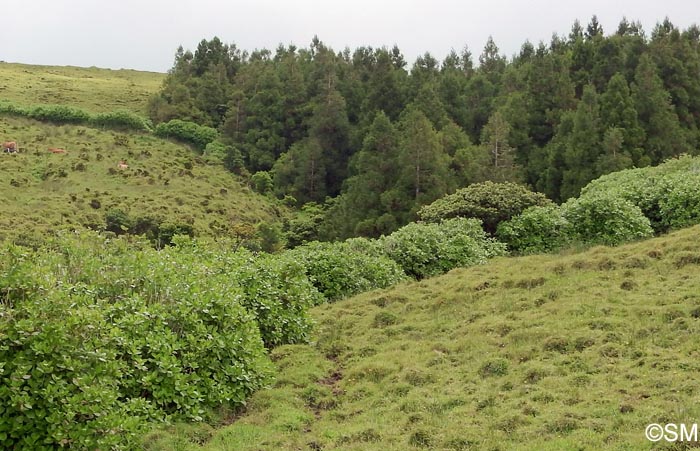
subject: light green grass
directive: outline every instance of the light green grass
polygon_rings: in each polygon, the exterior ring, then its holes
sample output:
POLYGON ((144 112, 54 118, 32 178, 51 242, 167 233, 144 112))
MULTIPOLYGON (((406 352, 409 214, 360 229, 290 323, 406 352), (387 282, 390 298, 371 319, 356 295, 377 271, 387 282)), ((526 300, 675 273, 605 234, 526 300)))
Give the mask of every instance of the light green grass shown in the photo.
POLYGON ((20 118, 0 117, 0 140, 12 140, 18 143, 21 151, 17 154, 0 153, 0 185, 3 191, 0 206, 0 239, 27 233, 41 233, 58 228, 71 228, 89 226, 98 228, 103 225, 105 212, 112 208, 119 208, 134 216, 152 215, 167 220, 193 224, 198 235, 222 234, 231 225, 273 220, 279 212, 268 199, 254 193, 235 176, 218 164, 208 164, 189 147, 141 133, 125 134, 80 126, 56 126, 20 118), (47 148, 66 148, 67 154, 51 154, 47 148), (117 170, 119 160, 127 160, 128 169, 117 170))
POLYGON ((115 70, 92 68, 29 65, 9 63, 0 63, 0 100, 10 101, 21 106, 27 106, 35 104, 60 104, 78 107, 91 112, 107 112, 124 109, 145 115, 148 98, 159 90, 166 74, 128 70, 115 70))
POLYGON ((251 450, 500 450, 651 449, 643 434, 647 423, 696 422, 700 417, 699 344, 700 318, 700 226, 666 236, 617 248, 598 247, 576 254, 498 259, 484 266, 456 270, 444 276, 367 294, 314 309, 317 329, 311 345, 279 348, 273 352, 280 373, 275 386, 253 396, 245 413, 228 426, 204 427, 209 438, 203 446, 187 438, 182 425, 158 431, 147 437, 147 449, 251 450))

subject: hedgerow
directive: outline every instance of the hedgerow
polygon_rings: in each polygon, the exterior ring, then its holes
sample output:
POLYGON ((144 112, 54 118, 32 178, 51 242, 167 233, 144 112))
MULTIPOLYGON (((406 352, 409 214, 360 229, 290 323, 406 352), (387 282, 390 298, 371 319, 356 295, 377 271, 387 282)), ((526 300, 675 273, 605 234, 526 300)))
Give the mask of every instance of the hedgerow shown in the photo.
POLYGON ((8 102, 0 102, 0 113, 30 118, 35 120, 57 124, 75 124, 120 130, 150 131, 152 127, 150 120, 129 111, 121 110, 111 112, 92 114, 79 108, 65 105, 45 105, 21 106, 8 102))
POLYGON ((217 130, 213 128, 199 125, 195 123, 176 119, 167 122, 158 124, 155 128, 154 132, 156 136, 167 138, 173 138, 193 145, 202 152, 209 143, 213 142, 218 136, 217 130))

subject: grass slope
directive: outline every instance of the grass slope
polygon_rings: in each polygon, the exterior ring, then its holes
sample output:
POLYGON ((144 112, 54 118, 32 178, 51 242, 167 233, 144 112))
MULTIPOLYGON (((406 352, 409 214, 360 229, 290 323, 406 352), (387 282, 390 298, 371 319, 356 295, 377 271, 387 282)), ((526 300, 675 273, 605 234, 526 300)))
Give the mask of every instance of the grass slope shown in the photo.
POLYGON ((121 109, 125 109, 145 115, 148 98, 158 91, 166 74, 128 70, 111 70, 107 69, 32 65, 8 63, 0 63, 0 100, 11 101, 23 106, 35 104, 61 104, 79 107, 91 112, 107 112, 121 109))
POLYGON ((105 212, 112 208, 123 209, 132 217, 149 215, 173 222, 184 222, 194 225, 197 234, 225 233, 227 227, 234 224, 268 221, 278 213, 269 200, 252 192, 220 165, 210 165, 186 146, 138 133, 125 134, 80 126, 56 126, 20 118, 0 117, 0 139, 17 141, 22 151, 17 155, 0 153, 0 185, 3 191, 0 206, 0 239, 24 233, 40 233, 57 228, 83 226, 99 227, 104 225, 105 212), (67 149, 67 154, 52 154, 47 150, 52 147, 67 149), (117 170, 118 160, 126 160, 129 166, 126 170, 117 170))
POLYGON ((344 301, 319 307, 313 312, 318 324, 313 344, 281 347, 273 351, 279 375, 273 388, 254 394, 245 413, 215 426, 182 425, 154 432, 145 439, 150 450, 383 450, 429 449, 442 450, 487 449, 543 450, 596 449, 631 450, 652 448, 643 435, 647 423, 694 422, 700 417, 700 393, 698 335, 700 331, 699 226, 666 236, 616 248, 596 247, 581 253, 497 259, 487 265, 452 271, 447 275, 366 294, 344 301))

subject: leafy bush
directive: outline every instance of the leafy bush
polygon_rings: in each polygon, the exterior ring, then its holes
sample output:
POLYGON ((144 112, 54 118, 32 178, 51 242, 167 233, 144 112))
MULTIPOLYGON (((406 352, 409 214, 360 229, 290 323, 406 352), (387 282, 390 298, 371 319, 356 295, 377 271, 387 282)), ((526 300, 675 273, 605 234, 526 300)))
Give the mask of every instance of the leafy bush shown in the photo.
POLYGON ((473 184, 454 193, 446 196, 424 207, 418 212, 418 216, 425 222, 435 222, 456 217, 478 218, 482 221, 484 229, 491 234, 495 233, 498 224, 519 214, 528 207, 535 206, 547 206, 553 203, 542 194, 530 191, 523 186, 508 182, 502 183, 486 182, 473 184))
POLYGON ((497 230, 497 237, 501 242, 506 243, 511 251, 526 254, 550 252, 564 247, 571 239, 571 225, 563 216, 561 208, 557 206, 535 206, 527 209, 510 220, 499 224, 497 230))
POLYGON ((265 171, 259 171, 251 176, 250 182, 254 190, 259 193, 265 195, 272 192, 274 185, 273 180, 269 172, 265 171))
POLYGON ((135 130, 152 130, 152 125, 149 120, 129 111, 120 110, 118 111, 103 113, 99 113, 93 116, 90 121, 94 126, 114 129, 135 130))
POLYGON ((415 223, 408 224, 390 235, 378 240, 378 245, 382 252, 388 256, 402 267, 406 274, 419 279, 444 273, 456 267, 467 266, 485 263, 488 258, 505 254, 505 245, 487 237, 481 226, 481 222, 477 219, 455 218, 437 224, 415 223))
POLYGON ((27 111, 27 116, 33 119, 61 124, 84 124, 89 122, 91 118, 90 114, 78 108, 62 105, 42 105, 33 107, 27 111))
POLYGON ((321 297, 305 276, 304 266, 289 260, 275 260, 272 255, 258 260, 245 250, 235 252, 206 246, 180 235, 173 239, 175 246, 158 252, 140 242, 133 243, 86 233, 75 237, 57 237, 35 251, 10 244, 0 250, 0 448, 6 449, 53 449, 65 446, 78 449, 131 449, 147 421, 160 421, 167 418, 201 420, 208 410, 222 404, 240 405, 251 392, 267 382, 271 367, 263 346, 304 341, 311 323, 305 311, 321 297))
POLYGON ((679 173, 666 175, 661 183, 662 187, 658 191, 664 193, 660 196, 659 203, 659 209, 661 220, 661 224, 664 229, 679 228, 686 227, 700 223, 700 174, 696 173, 679 173))
POLYGON ((406 279, 405 275, 401 269, 394 261, 378 253, 368 253, 358 249, 356 242, 342 242, 330 243, 312 242, 283 253, 284 258, 290 258, 295 261, 299 261, 304 267, 307 275, 313 284, 328 301, 333 301, 373 289, 387 287, 406 279))
POLYGON ((629 201, 638 206, 649 220, 654 231, 658 233, 666 232, 672 227, 682 227, 698 223, 698 217, 693 213, 686 214, 686 206, 684 198, 691 203, 687 205, 692 211, 692 198, 681 193, 690 194, 700 180, 700 158, 685 155, 678 158, 671 159, 658 166, 624 170, 605 175, 593 181, 582 190, 581 197, 601 195, 613 195, 629 201), (671 195, 676 200, 671 200, 671 195))
POLYGON ((311 328, 311 322, 307 314, 309 307, 322 303, 323 297, 306 277, 306 267, 300 262, 275 256, 264 256, 237 268, 234 278, 244 293, 240 303, 256 317, 262 338, 268 348, 283 344, 306 342, 311 328))
POLYGON ((615 195, 602 195, 588 196, 570 200, 562 206, 564 218, 571 224, 573 238, 583 243, 592 244, 617 245, 626 242, 652 236, 653 232, 649 220, 636 205, 615 195))
POLYGON ((193 145, 198 149, 203 151, 209 143, 213 142, 218 136, 218 132, 213 128, 199 125, 195 123, 176 119, 174 119, 166 123, 161 123, 156 126, 154 132, 156 136, 167 138, 173 138, 193 145))

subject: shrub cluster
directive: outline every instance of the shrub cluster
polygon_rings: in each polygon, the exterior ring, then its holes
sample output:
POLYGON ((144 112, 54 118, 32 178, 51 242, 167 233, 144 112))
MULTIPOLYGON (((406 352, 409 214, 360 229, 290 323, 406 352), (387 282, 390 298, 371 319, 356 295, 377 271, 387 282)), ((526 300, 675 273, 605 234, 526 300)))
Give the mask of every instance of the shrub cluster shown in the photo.
POLYGON ((570 200, 562 206, 564 218, 571 224, 572 237, 574 241, 589 244, 618 245, 626 242, 653 236, 653 231, 648 218, 645 217, 640 208, 630 202, 615 195, 607 194, 602 194, 595 196, 588 196, 570 200))
POLYGON ((685 155, 666 162, 658 166, 624 170, 603 176, 593 181, 582 190, 581 198, 607 193, 627 200, 638 206, 649 220, 655 233, 662 233, 674 228, 690 226, 700 222, 700 207, 697 200, 697 187, 700 183, 700 158, 685 155))
POLYGON ((523 254, 554 251, 573 243, 588 245, 618 245, 626 242, 653 236, 653 231, 649 219, 645 217, 640 208, 628 201, 613 194, 596 194, 570 200, 562 206, 532 207, 510 220, 500 224, 497 231, 498 239, 507 244, 511 251, 523 254))
POLYGON ((201 151, 205 149, 208 144, 212 142, 218 137, 218 133, 216 129, 210 127, 202 126, 192 122, 174 119, 168 122, 158 124, 155 128, 154 132, 156 136, 176 139, 191 144, 201 151))
POLYGON ((90 121, 92 125, 99 127, 120 130, 152 130, 153 127, 151 121, 147 119, 126 110, 119 110, 113 112, 103 113, 99 113, 93 116, 90 121))
POLYGON ((550 252, 560 249, 569 244, 572 238, 572 231, 571 224, 563 215, 562 209, 558 206, 553 205, 544 207, 535 206, 527 209, 510 220, 500 223, 497 229, 497 238, 508 246, 511 251, 523 254, 550 252))
POLYGON ((446 196, 422 208, 417 214, 422 220, 428 222, 438 222, 443 220, 458 217, 481 219, 484 229, 491 234, 494 234, 499 223, 507 220, 519 214, 527 208, 533 206, 543 206, 552 205, 551 201, 543 194, 530 191, 522 185, 511 183, 496 183, 488 181, 481 183, 473 184, 454 193, 446 196))
POLYGON ((485 263, 489 258, 505 254, 505 245, 487 236, 478 219, 454 218, 436 224, 420 223, 411 223, 388 236, 383 237, 378 240, 378 246, 381 252, 399 264, 406 274, 415 278, 420 279, 444 273, 457 267, 468 266, 485 263))
POLYGON ((373 251, 373 246, 368 239, 355 239, 344 242, 329 243, 313 242, 300 246, 284 253, 284 258, 299 262, 304 266, 306 274, 317 289, 329 301, 334 301, 373 289, 389 287, 407 278, 399 265, 386 256, 373 251), (366 246, 359 245, 360 241, 366 242, 366 246))
POLYGON ((264 346, 305 341, 310 325, 306 310, 320 300, 318 293, 305 276, 302 266, 289 261, 256 258, 245 250, 214 249, 183 237, 175 237, 175 245, 158 252, 141 242, 127 243, 120 239, 107 240, 88 233, 72 238, 60 238, 37 250, 7 245, 0 252, 0 447, 4 449, 53 449, 66 446, 77 449, 121 449, 131 447, 146 422, 174 417, 200 421, 209 409, 223 404, 240 405, 250 393, 268 382, 271 366, 264 346))

